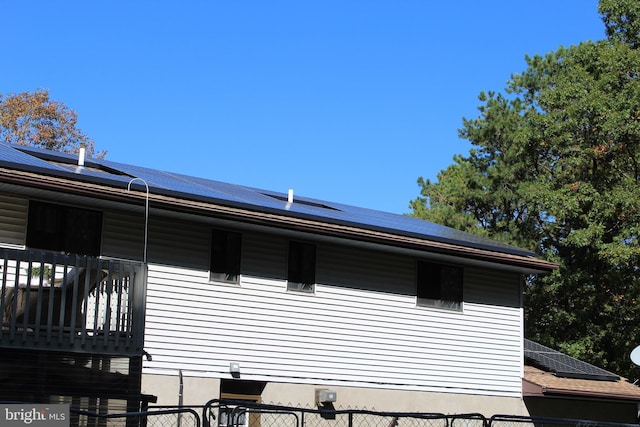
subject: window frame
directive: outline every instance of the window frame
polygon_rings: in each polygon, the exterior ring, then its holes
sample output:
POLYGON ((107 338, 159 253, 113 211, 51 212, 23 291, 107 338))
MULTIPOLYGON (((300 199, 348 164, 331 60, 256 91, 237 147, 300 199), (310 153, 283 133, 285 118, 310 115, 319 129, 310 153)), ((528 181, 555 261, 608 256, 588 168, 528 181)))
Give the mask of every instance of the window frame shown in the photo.
POLYGON ((230 230, 214 228, 211 232, 209 268, 209 281, 213 282, 229 284, 239 284, 241 275, 242 249, 242 233, 230 230), (221 259, 217 258, 216 254, 220 255, 221 259))
POLYGON ((464 269, 461 265, 446 264, 424 260, 416 260, 416 302, 417 306, 426 307, 432 307, 457 311, 462 311, 464 302, 464 269), (451 282, 454 282, 455 288, 451 288, 451 282))
POLYGON ((317 246, 313 243, 289 240, 287 263, 287 291, 315 294, 317 262, 317 246))

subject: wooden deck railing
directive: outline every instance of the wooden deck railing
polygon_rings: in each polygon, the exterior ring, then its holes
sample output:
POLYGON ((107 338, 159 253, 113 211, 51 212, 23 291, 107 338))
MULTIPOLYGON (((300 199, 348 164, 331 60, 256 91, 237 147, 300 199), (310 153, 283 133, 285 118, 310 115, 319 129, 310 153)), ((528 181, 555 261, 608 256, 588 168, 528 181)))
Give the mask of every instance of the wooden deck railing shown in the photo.
POLYGON ((98 354, 141 355, 143 350, 145 293, 146 289, 146 269, 142 263, 123 260, 102 259, 42 251, 24 250, 1 248, 0 252, 2 259, 0 266, 0 311, 2 315, 2 327, 0 331, 0 347, 97 353, 98 354))

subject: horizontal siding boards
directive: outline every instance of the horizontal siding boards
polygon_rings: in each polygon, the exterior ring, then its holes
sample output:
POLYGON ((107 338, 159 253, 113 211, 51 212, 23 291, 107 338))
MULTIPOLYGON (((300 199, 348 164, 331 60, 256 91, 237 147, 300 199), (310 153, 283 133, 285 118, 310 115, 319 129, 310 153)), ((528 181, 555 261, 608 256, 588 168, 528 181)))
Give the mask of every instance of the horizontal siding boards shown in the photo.
POLYGON ((519 308, 521 303, 520 292, 520 277, 518 273, 498 272, 491 272, 476 268, 465 268, 464 272, 465 280, 468 285, 464 290, 465 296, 465 301, 477 302, 481 304, 500 306, 507 306, 519 308))
MULTIPOLYGON (((257 333, 268 333, 275 328, 286 329, 288 335, 281 340, 315 340, 319 342, 334 339, 345 345, 369 345, 380 350, 392 340, 393 343, 401 343, 407 351, 416 347, 420 351, 424 347, 424 343, 428 341, 430 351, 441 356, 451 352, 451 340, 459 340, 459 348, 477 352, 481 354, 486 353, 486 349, 494 347, 493 358, 497 354, 507 355, 511 354, 495 344, 496 340, 507 340, 507 335, 486 334, 487 328, 471 327, 471 324, 460 323, 469 328, 467 333, 449 325, 435 322, 404 329, 398 322, 394 326, 390 322, 384 323, 385 317, 381 317, 381 322, 367 324, 353 316, 347 316, 352 327, 341 325, 322 314, 313 316, 310 309, 304 319, 299 316, 295 319, 285 313, 271 313, 268 307, 259 308, 249 305, 244 306, 245 316, 239 319, 232 306, 225 310, 217 308, 216 302, 204 301, 200 303, 201 307, 189 309, 185 307, 181 316, 173 320, 172 324, 187 328, 200 328, 199 332, 203 332, 212 327, 211 321, 234 328, 218 332, 225 336, 247 332, 244 337, 250 338, 257 333), (212 309, 210 319, 203 319, 197 310, 212 309), (467 341, 470 334, 475 334, 473 342, 467 341), (320 325, 317 319, 323 319, 320 325)), ((155 316, 160 319, 170 314, 171 304, 149 304, 149 309, 159 312, 155 316)), ((182 304, 180 300, 174 299, 174 305, 182 304)), ((423 322, 430 320, 425 315, 423 322)))
MULTIPOLYGON (((209 283, 207 269, 151 264, 149 270, 145 347, 153 356, 153 362, 145 362, 148 369, 181 369, 194 375, 228 377, 229 362, 240 362, 242 378, 269 378, 280 381, 335 382, 383 387, 395 387, 517 396, 521 391, 520 367, 521 314, 514 276, 470 270, 466 278, 470 296, 490 294, 495 304, 482 304, 477 297, 465 303, 463 312, 417 307, 413 290, 414 261, 396 256, 349 250, 330 245, 318 245, 318 282, 315 294, 287 292, 285 280, 287 241, 277 237, 244 235, 241 285, 209 283)), ((188 252, 207 251, 194 245, 188 252)))
POLYGON ((288 240, 267 235, 247 234, 243 234, 242 241, 242 252, 241 271, 243 276, 251 276, 255 278, 277 279, 282 281, 286 280, 286 263, 288 247, 288 240))
POLYGON ((26 241, 26 229, 28 210, 28 199, 0 194, 0 244, 24 246, 26 241))
POLYGON ((375 252, 337 246, 322 246, 318 254, 318 269, 317 278, 318 282, 337 286, 396 293, 408 295, 415 295, 415 287, 414 276, 415 262, 412 258, 375 252))
POLYGON ((145 224, 144 217, 138 214, 110 211, 104 211, 103 218, 102 253, 104 256, 121 258, 135 260, 142 260, 144 247, 144 228, 145 224))
POLYGON ((517 347, 521 346, 521 337, 515 333, 522 328, 522 316, 520 290, 520 277, 517 273, 490 271, 477 268, 465 268, 464 273, 465 282, 464 297, 464 312, 484 319, 483 323, 488 327, 506 332, 519 343, 517 347))
POLYGON ((177 219, 157 217, 151 216, 149 220, 148 251, 148 261, 155 263, 182 266, 189 268, 198 268, 208 270, 209 266, 211 233, 211 229, 205 225, 182 221, 177 219))

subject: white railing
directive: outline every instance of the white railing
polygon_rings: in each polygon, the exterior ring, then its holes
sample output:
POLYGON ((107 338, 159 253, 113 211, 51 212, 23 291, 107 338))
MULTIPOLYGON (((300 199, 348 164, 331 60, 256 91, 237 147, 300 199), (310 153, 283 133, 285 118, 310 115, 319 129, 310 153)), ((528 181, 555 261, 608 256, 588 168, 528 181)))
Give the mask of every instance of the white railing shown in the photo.
POLYGON ((2 327, 0 331, 0 347, 98 353, 103 354, 142 355, 144 328, 144 307, 146 272, 144 265, 139 262, 95 258, 43 251, 0 249, 2 260, 0 264, 0 311, 2 315, 2 327))

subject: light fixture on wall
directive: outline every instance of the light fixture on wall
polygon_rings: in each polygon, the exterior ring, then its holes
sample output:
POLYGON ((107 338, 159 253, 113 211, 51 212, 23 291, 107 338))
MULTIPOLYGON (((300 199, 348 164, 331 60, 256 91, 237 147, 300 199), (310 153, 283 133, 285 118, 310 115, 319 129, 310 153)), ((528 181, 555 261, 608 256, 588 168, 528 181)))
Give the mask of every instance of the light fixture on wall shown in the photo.
POLYGON ((337 399, 337 392, 333 390, 316 388, 315 393, 315 398, 316 404, 321 411, 320 414, 323 419, 335 419, 335 408, 333 404, 337 399))
POLYGON ((328 403, 334 403, 337 399, 337 395, 336 391, 331 390, 327 389, 316 389, 315 391, 316 401, 316 405, 320 405, 328 403))
POLYGON ((239 363, 235 362, 230 362, 229 367, 229 371, 232 377, 235 378, 239 378, 240 376, 240 367, 239 363))

